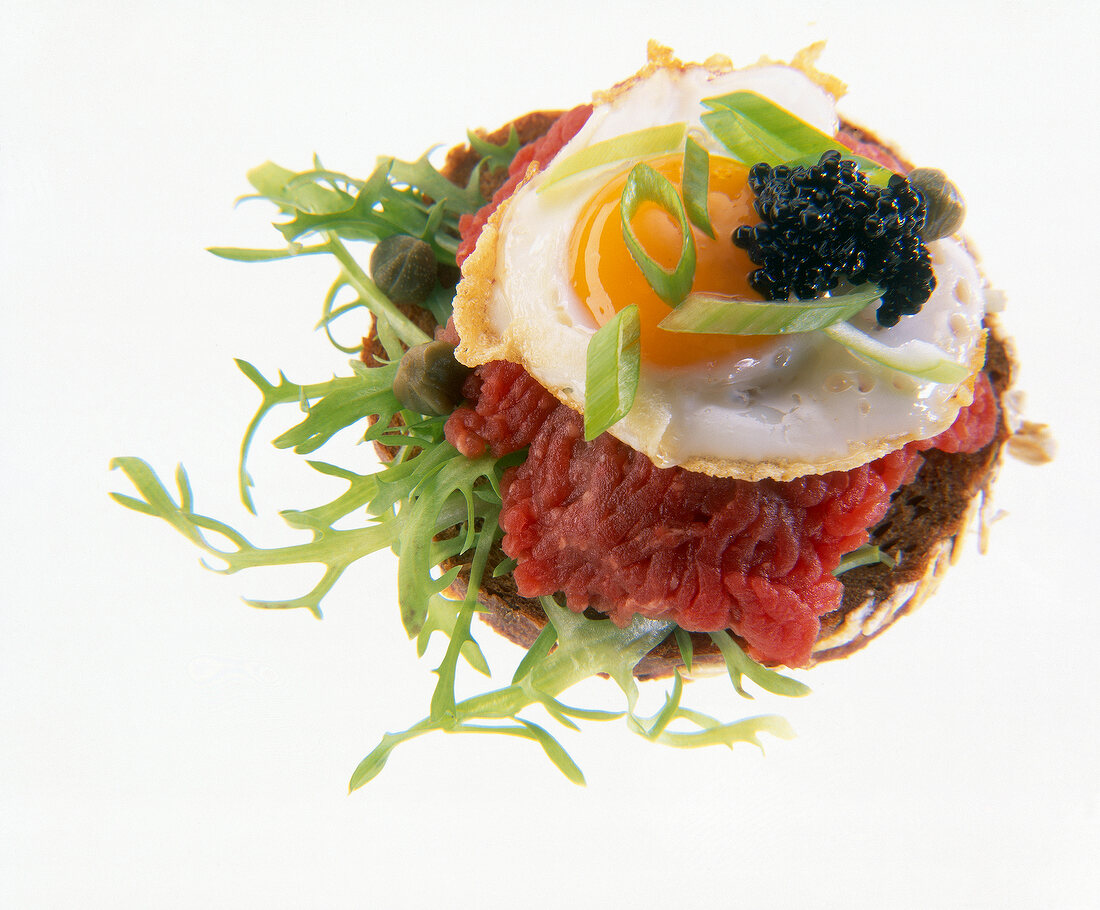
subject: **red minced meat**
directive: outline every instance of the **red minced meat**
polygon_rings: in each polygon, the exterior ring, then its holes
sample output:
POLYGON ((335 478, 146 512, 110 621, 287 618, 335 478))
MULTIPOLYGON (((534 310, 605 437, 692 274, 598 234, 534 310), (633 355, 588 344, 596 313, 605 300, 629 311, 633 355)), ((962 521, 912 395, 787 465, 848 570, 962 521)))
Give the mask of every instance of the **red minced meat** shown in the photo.
POLYGON ((528 374, 520 365, 504 361, 498 361, 475 370, 466 380, 463 389, 464 398, 475 403, 473 408, 461 407, 454 412, 445 427, 446 439, 467 457, 478 457, 488 448, 495 458, 530 445, 541 426, 560 405, 557 399, 528 374))
POLYGON ((527 461, 504 475, 503 550, 518 561, 513 574, 520 594, 527 597, 564 592, 568 606, 577 613, 591 606, 625 625, 635 613, 671 619, 692 632, 731 628, 746 641, 754 658, 794 666, 806 664, 819 630, 819 617, 839 607, 843 586, 832 574, 843 556, 868 542, 868 530, 884 516, 895 489, 913 479, 922 461, 919 451, 943 445, 945 451, 976 451, 992 438, 996 417, 994 397, 984 373, 978 380, 974 407, 964 408, 951 428, 935 439, 915 442, 859 468, 783 482, 716 478, 675 467, 664 469, 608 434, 586 443, 580 416, 557 401, 516 364, 494 362, 479 368, 476 409, 460 408, 447 424, 447 436, 465 455, 480 455, 487 447, 497 456, 530 445, 527 461), (535 421, 517 404, 533 400, 539 417, 535 421))
MULTIPOLYGON (((636 614, 671 619, 690 632, 730 629, 744 639, 753 658, 794 667, 806 665, 819 632, 819 617, 839 607, 843 586, 832 574, 843 556, 868 542, 868 532, 885 514, 893 491, 914 478, 922 462, 921 451, 971 452, 982 448, 993 436, 997 414, 995 397, 984 373, 978 377, 973 405, 962 410, 951 428, 933 439, 916 442, 853 470, 804 477, 788 482, 717 478, 676 467, 663 469, 607 433, 586 443, 582 419, 538 384, 519 365, 497 361, 476 368, 463 389, 470 404, 454 411, 446 426, 447 439, 471 458, 488 450, 497 457, 529 446, 526 462, 504 473, 501 548, 518 562, 512 574, 522 597, 564 593, 568 607, 578 613, 592 606, 623 626, 636 614)), ((467 256, 490 213, 515 189, 532 159, 545 165, 586 120, 591 109, 587 106, 568 112, 545 137, 522 150, 512 165, 510 180, 482 211, 464 221, 460 260, 467 256)))

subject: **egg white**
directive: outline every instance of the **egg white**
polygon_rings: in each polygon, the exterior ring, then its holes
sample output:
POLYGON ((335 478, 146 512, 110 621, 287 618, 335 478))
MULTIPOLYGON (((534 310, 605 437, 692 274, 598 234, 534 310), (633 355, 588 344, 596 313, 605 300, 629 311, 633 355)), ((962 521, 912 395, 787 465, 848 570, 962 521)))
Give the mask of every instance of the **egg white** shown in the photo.
MULTIPOLYGON (((821 333, 775 336, 764 352, 705 367, 662 368, 644 362, 633 409, 608 431, 661 466, 679 465, 718 476, 785 479, 857 466, 913 440, 930 437, 947 428, 972 396, 972 380, 959 386, 918 380, 863 361, 821 333)), ((538 192, 545 175, 532 169, 525 183, 494 214, 465 266, 455 303, 455 323, 462 339, 457 358, 472 366, 501 358, 519 363, 562 402, 583 413, 587 346, 598 325, 571 285, 570 235, 587 200, 613 177, 636 163, 628 160, 601 167, 538 192)), ((700 127, 701 99, 742 89, 762 94, 824 132, 835 134, 838 122, 834 97, 798 68, 782 65, 761 65, 734 71, 666 63, 652 66, 608 95, 559 155, 563 158, 593 143, 650 126, 686 121, 695 136, 715 154, 729 154, 700 127)), ((929 245, 938 285, 921 312, 886 330, 875 326, 872 307, 852 321, 889 346, 917 338, 935 345, 976 371, 984 353, 984 281, 962 242, 949 237, 929 245)))

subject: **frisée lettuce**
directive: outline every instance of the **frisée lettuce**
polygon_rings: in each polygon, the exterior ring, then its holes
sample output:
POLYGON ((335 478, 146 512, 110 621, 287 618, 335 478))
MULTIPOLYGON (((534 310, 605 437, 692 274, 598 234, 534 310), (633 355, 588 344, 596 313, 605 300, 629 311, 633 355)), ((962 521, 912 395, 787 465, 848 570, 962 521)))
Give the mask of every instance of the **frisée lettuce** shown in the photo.
MULTIPOLYGON (((462 666, 489 677, 491 671, 476 639, 472 618, 480 609, 476 595, 483 577, 508 573, 515 564, 499 558, 502 473, 525 458, 523 450, 503 458, 462 456, 444 437, 445 417, 427 417, 404 408, 391 389, 403 349, 429 340, 422 329, 383 295, 359 262, 361 245, 402 233, 426 241, 440 263, 454 267, 460 216, 473 213, 485 202, 478 189, 480 165, 464 188, 448 181, 425 156, 413 163, 382 157, 371 176, 362 181, 320 166, 297 174, 268 162, 248 173, 257 197, 275 205, 284 218, 275 225, 285 244, 272 249, 213 248, 215 255, 242 262, 263 262, 309 255, 333 256, 339 274, 324 296, 319 326, 344 355, 359 351, 339 344, 332 335, 332 322, 360 310, 362 334, 372 325, 388 356, 381 364, 352 360, 344 376, 300 385, 281 374, 273 382, 251 363, 236 362, 261 395, 261 404, 246 429, 239 456, 240 498, 249 511, 255 512, 246 460, 263 419, 274 409, 288 404, 305 412, 300 422, 273 440, 275 447, 306 457, 324 448, 327 459, 306 458, 309 468, 344 481, 347 488, 330 503, 280 513, 289 526, 308 535, 300 544, 260 547, 224 521, 198 512, 190 481, 182 466, 176 470, 174 494, 149 465, 137 457, 116 457, 111 466, 126 475, 137 494, 111 493, 118 504, 168 523, 206 554, 204 565, 225 574, 263 566, 318 564, 325 570, 312 590, 281 600, 245 600, 251 606, 268 609, 305 608, 320 618, 322 601, 350 564, 370 553, 390 548, 397 556, 398 610, 404 629, 422 657, 435 632, 449 640, 426 717, 399 733, 387 733, 351 774, 351 791, 374 779, 399 743, 432 731, 501 734, 535 741, 569 781, 584 783, 583 774, 558 740, 524 712, 538 708, 570 731, 579 723, 623 719, 630 731, 652 741, 678 747, 760 743, 760 734, 792 737, 791 727, 779 716, 763 715, 726 722, 683 706, 683 678, 677 670, 662 708, 653 716, 641 715, 634 667, 653 647, 673 636, 690 670, 691 638, 674 624, 637 617, 626 628, 571 612, 552 597, 539 599, 549 622, 531 649, 519 660, 509 683, 471 698, 457 699, 454 684, 462 666), (361 427, 360 441, 385 445, 393 457, 363 475, 338 463, 350 454, 334 436, 352 426, 361 427), (576 707, 560 699, 575 684, 596 675, 611 677, 622 697, 610 711, 576 707), (459 599, 450 590, 461 574, 468 594, 459 599)), ((796 697, 809 691, 802 683, 762 667, 747 657, 730 635, 715 635, 735 690, 744 697, 743 677, 769 692, 796 697)), ((448 320, 453 290, 440 281, 424 303, 439 324, 448 320)), ((479 138, 477 150, 491 166, 505 166, 519 144, 513 139, 499 147, 479 138)))

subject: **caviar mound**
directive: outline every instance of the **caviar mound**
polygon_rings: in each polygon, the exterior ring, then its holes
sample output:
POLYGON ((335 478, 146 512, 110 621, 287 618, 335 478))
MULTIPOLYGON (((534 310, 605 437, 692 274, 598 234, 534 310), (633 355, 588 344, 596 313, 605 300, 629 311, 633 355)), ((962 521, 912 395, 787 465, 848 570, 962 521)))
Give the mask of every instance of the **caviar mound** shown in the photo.
POLYGON ((925 202, 904 177, 894 174, 886 187, 871 186, 853 159, 841 159, 839 151, 825 151, 817 165, 792 167, 758 163, 750 170, 749 184, 756 196, 754 206, 763 223, 737 228, 733 240, 760 267, 750 275, 750 284, 768 300, 785 300, 791 295, 808 301, 836 288, 843 278, 855 286, 867 282, 879 285, 885 293, 875 315, 880 326, 896 326, 901 316, 917 314, 935 286, 931 258, 919 235, 925 223, 925 202))

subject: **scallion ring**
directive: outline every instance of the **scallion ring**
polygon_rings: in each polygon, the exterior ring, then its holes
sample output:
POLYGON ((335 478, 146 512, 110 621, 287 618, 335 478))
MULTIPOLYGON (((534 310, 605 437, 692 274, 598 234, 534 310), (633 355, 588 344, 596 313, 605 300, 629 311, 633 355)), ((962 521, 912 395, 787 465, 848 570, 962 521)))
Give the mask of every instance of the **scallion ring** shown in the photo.
POLYGON ((621 198, 621 219, 624 241, 647 281, 661 299, 671 306, 677 306, 690 292, 696 265, 696 252, 694 240, 683 203, 670 181, 645 163, 639 163, 630 170, 621 198), (668 271, 647 253, 633 231, 631 221, 644 202, 651 202, 661 207, 679 224, 682 240, 680 254, 676 267, 668 271))

